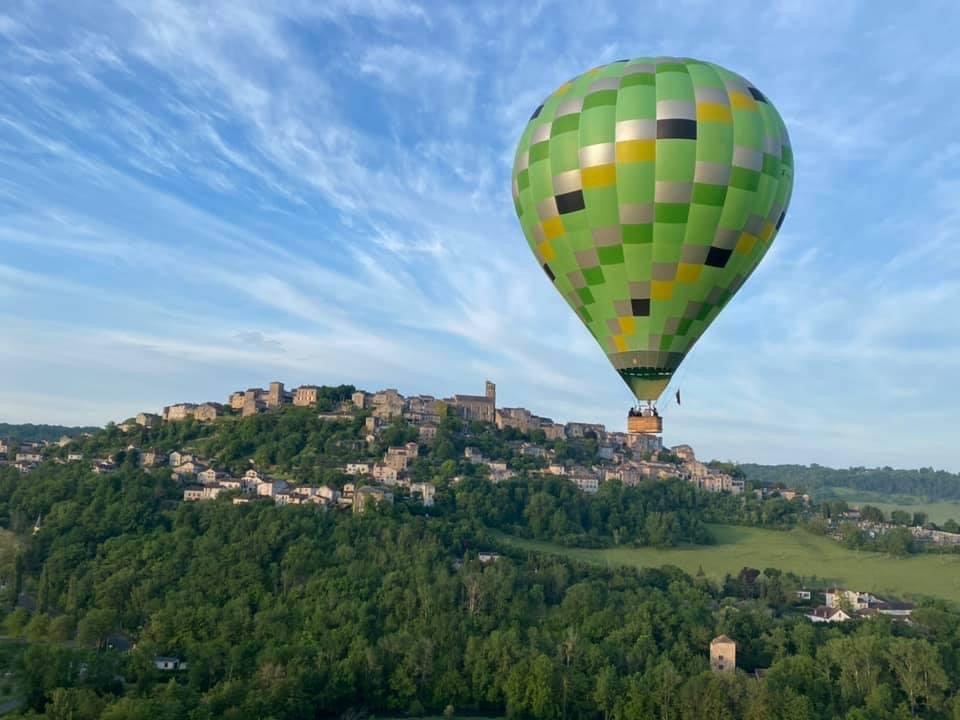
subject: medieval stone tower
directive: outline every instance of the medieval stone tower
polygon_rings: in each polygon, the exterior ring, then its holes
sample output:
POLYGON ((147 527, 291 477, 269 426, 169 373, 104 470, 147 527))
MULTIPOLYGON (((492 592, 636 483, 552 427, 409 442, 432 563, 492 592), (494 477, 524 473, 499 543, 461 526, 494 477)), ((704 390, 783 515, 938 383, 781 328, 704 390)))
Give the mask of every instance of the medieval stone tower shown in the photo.
POLYGON ((736 643, 724 634, 713 639, 710 646, 710 662, 711 670, 715 672, 734 672, 736 665, 736 643))

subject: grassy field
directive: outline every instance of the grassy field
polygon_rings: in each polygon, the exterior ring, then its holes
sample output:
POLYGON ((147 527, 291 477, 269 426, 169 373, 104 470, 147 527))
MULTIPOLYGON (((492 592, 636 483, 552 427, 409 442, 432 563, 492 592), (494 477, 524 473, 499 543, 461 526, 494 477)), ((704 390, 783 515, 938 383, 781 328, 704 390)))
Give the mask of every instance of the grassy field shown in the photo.
POLYGON ((911 512, 925 512, 933 523, 942 523, 951 518, 960 523, 960 502, 948 501, 927 502, 924 498, 908 495, 890 495, 837 487, 825 489, 816 495, 816 501, 831 499, 843 500, 853 505, 861 506, 867 504, 877 507, 889 515, 891 511, 899 509, 911 512))
POLYGON ((549 543, 503 536, 503 540, 518 547, 536 551, 562 554, 576 560, 603 565, 649 566, 674 565, 694 575, 701 566, 707 575, 720 579, 726 573, 737 574, 744 565, 759 569, 774 567, 808 578, 815 578, 815 585, 837 584, 903 598, 938 597, 960 602, 960 555, 922 555, 905 558, 893 558, 882 554, 847 550, 831 539, 814 535, 802 530, 779 531, 731 526, 710 526, 717 540, 717 545, 667 549, 639 548, 619 548, 599 550, 567 548, 549 543))

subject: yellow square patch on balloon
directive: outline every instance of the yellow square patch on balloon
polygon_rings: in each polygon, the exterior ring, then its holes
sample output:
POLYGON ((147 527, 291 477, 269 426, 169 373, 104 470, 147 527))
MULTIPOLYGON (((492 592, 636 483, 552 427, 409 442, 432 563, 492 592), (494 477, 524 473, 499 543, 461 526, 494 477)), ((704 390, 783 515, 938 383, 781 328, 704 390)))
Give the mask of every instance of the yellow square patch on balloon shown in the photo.
POLYGON ((750 252, 754 247, 757 241, 756 237, 748 233, 743 233, 740 237, 735 248, 735 252, 738 254, 745 254, 750 252))
POLYGON ((651 281, 651 300, 668 300, 672 298, 673 281, 651 281))
POLYGON ((630 140, 617 142, 615 152, 616 161, 624 163, 639 162, 647 162, 654 161, 656 157, 656 141, 648 139, 646 140, 630 140))
POLYGON ((608 186, 615 184, 616 180, 616 166, 612 164, 601 165, 585 168, 581 170, 581 182, 584 189, 596 188, 608 186))
POLYGON ((702 269, 702 265, 689 263, 680 263, 677 267, 676 278, 678 282, 692 283, 699 279, 702 269))
POLYGON ((631 316, 626 317, 621 317, 618 319, 622 334, 628 336, 634 335, 636 331, 636 327, 635 318, 631 316))
POLYGON ((537 252, 544 262, 551 262, 555 257, 555 252, 550 244, 549 240, 545 240, 537 245, 537 252))
POLYGON ((562 221, 559 216, 555 216, 548 219, 542 223, 544 234, 547 240, 555 239, 563 235, 565 231, 562 221))
POLYGON ((765 242, 769 241, 773 234, 775 229, 773 224, 769 222, 766 222, 763 227, 760 234, 760 238, 765 242))
POLYGON ((611 339, 616 352, 625 352, 627 348, 624 338, 620 335, 614 335, 611 339))
POLYGON ((751 110, 756 111, 756 103, 753 98, 743 93, 737 92, 731 92, 729 95, 733 108, 751 110))
POLYGON ((729 107, 727 105, 720 103, 703 102, 696 105, 696 118, 698 122, 708 122, 712 121, 725 122, 730 122, 732 118, 729 107))

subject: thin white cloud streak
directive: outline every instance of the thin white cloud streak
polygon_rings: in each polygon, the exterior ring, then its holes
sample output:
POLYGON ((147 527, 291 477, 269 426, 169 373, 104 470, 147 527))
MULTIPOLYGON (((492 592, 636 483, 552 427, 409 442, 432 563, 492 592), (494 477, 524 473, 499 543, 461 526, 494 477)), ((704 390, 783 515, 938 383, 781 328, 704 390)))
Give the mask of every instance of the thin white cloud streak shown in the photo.
MULTIPOLYGON (((598 418, 619 426, 628 396, 600 353, 538 273, 511 215, 507 186, 513 143, 533 107, 565 77, 618 55, 690 47, 763 79, 788 117, 800 164, 798 191, 783 235, 762 267, 685 364, 697 395, 781 439, 783 453, 811 445, 784 416, 817 417, 816 362, 827 354, 835 364, 833 392, 875 408, 874 394, 897 386, 904 366, 932 367, 954 327, 948 323, 924 344, 913 342, 911 330, 935 327, 929 317, 955 316, 956 293, 930 260, 947 260, 952 231, 945 222, 925 245, 898 252, 885 281, 878 280, 880 260, 866 257, 858 273, 836 270, 846 260, 832 252, 829 219, 844 212, 836 184, 903 131, 902 105, 923 110, 915 89, 879 103, 858 73, 821 72, 842 56, 857 5, 843 2, 831 20, 797 3, 781 2, 760 13, 745 4, 724 8, 717 27, 775 26, 750 47, 757 57, 778 57, 761 65, 721 35, 705 43, 697 31, 716 5, 686 2, 682 13, 665 6, 661 20, 610 6, 529 5, 521 12, 488 6, 476 14, 450 7, 437 12, 387 1, 233 6, 209 27, 213 4, 164 1, 105 16, 108 22, 60 48, 32 47, 37 38, 17 36, 21 56, 35 63, 20 90, 44 116, 5 114, 6 128, 103 189, 98 203, 115 202, 121 186, 130 205, 146 212, 145 228, 84 217, 79 197, 55 209, 66 222, 57 223, 39 202, 0 235, 0 243, 84 258, 84 267, 149 264, 141 277, 148 288, 187 266, 178 302, 203 309, 199 328, 227 327, 232 335, 212 335, 234 352, 191 349, 190 333, 150 319, 139 333, 121 325, 104 330, 111 345, 153 357, 176 357, 183 367, 220 362, 307 372, 228 339, 254 331, 271 339, 295 326, 332 352, 299 341, 303 358, 324 358, 312 367, 347 369, 340 352, 364 358, 362 377, 400 386, 399 377, 424 390, 460 382, 464 370, 499 373, 503 396, 546 414, 598 418), (200 200, 170 190, 170 183, 196 182, 236 212, 240 203, 274 208, 285 223, 220 219, 200 200), (336 95, 358 81, 384 117, 362 123, 336 95), (336 22, 343 36, 319 54, 288 32, 293 22, 305 30, 336 22), (110 154, 128 157, 127 167, 77 142, 76 133, 102 121, 110 154), (57 93, 76 82, 95 96, 103 112, 77 111, 57 93), (378 347, 397 358, 408 342, 431 350, 415 357, 418 367, 397 367, 378 357, 378 347), (423 126, 420 88, 437 86, 437 123, 423 126), (256 308, 257 320, 244 326, 229 305, 256 308), (415 94, 408 103, 381 84, 385 80, 415 94), (223 304, 216 307, 193 282, 217 292, 223 304), (353 22, 356 16, 374 21, 372 35, 353 22), (905 263, 915 267, 907 283, 898 271, 905 263), (144 98, 148 72, 157 97, 144 98), (449 102, 470 108, 470 118, 449 107, 449 102), (807 39, 826 27, 816 48, 807 39), (332 332, 353 340, 337 345, 332 332)), ((816 436, 837 457, 866 450, 845 435, 865 419, 852 410, 831 421, 837 438, 816 436)), ((692 441, 709 446, 716 429, 709 420, 689 425, 692 441)), ((909 156, 892 156, 881 172, 900 173, 909 156)), ((753 452, 750 442, 732 435, 727 446, 753 452)), ((908 228, 921 207, 899 219, 908 228)), ((44 167, 30 182, 39 183, 51 172, 44 167)))

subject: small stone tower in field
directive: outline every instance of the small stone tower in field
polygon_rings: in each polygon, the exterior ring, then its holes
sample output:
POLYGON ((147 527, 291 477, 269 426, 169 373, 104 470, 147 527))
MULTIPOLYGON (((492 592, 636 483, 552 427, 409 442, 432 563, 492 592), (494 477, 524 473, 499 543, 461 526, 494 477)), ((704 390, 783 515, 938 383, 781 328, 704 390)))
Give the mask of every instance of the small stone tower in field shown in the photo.
POLYGON ((725 635, 721 635, 712 640, 710 646, 710 662, 711 670, 715 672, 734 672, 736 665, 736 642, 725 635))

